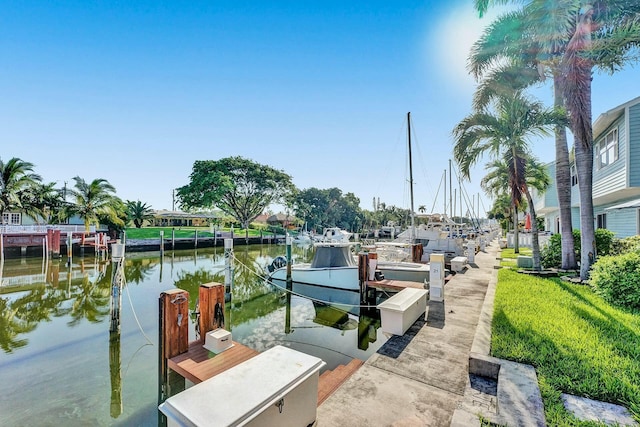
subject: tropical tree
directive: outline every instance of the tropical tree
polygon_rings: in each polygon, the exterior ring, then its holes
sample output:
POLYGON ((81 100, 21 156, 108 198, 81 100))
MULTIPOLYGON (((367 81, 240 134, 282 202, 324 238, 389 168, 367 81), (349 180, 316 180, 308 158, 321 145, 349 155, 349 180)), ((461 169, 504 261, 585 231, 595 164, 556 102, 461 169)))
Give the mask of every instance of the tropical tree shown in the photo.
POLYGON ((22 160, 18 158, 12 158, 5 163, 0 158, 0 223, 2 220, 3 214, 8 211, 16 209, 20 210, 24 209, 27 204, 25 201, 25 195, 27 191, 41 181, 41 177, 33 172, 33 164, 22 160))
POLYGON ((60 190, 55 187, 57 183, 51 182, 46 184, 37 182, 21 192, 21 197, 23 206, 22 209, 26 215, 37 220, 43 219, 47 224, 54 221, 60 222, 67 217, 68 205, 64 199, 60 190))
MULTIPOLYGON (((541 193, 545 191, 550 184, 550 179, 547 174, 545 166, 532 156, 525 160, 525 177, 526 185, 523 189, 523 192, 526 197, 527 201, 526 205, 531 216, 532 226, 532 238, 533 266, 534 270, 541 270, 541 260, 538 233, 537 214, 536 216, 535 206, 530 189, 532 188, 541 193)), ((481 182, 481 186, 488 195, 492 195, 498 197, 502 194, 508 193, 510 188, 509 181, 510 183, 511 170, 509 162, 501 160, 495 160, 485 165, 488 172, 483 178, 481 182)), ((514 230, 518 228, 517 216, 515 216, 514 230)), ((514 210, 517 204, 512 203, 514 210)), ((517 203, 522 206, 521 200, 517 203)))
POLYGON ((550 127, 564 120, 564 115, 544 108, 540 102, 530 100, 520 91, 515 91, 510 95, 502 95, 493 103, 495 113, 485 110, 473 113, 461 121, 453 130, 454 144, 454 157, 464 178, 470 178, 470 168, 486 154, 495 160, 503 160, 508 168, 508 182, 512 203, 518 208, 524 195, 529 199, 529 191, 526 177, 527 163, 530 159, 528 141, 531 137, 548 135, 550 127))
POLYGON ((352 231, 359 230, 364 223, 365 219, 364 213, 359 206, 359 199, 352 193, 343 194, 339 188, 323 189, 313 188, 297 191, 291 199, 291 204, 294 209, 295 215, 305 219, 309 228, 321 231, 323 227, 340 227, 352 231))
POLYGON ((295 189, 290 175, 266 165, 262 165, 241 157, 230 157, 218 160, 198 161, 194 163, 190 179, 190 183, 177 189, 177 196, 181 206, 187 209, 216 207, 237 219, 245 230, 247 239, 249 224, 271 204, 283 201, 295 189))
POLYGON ((71 208, 71 212, 78 215, 84 222, 86 231, 88 232, 91 224, 99 225, 101 219, 107 219, 116 224, 120 224, 124 227, 124 222, 120 217, 124 211, 123 203, 115 195, 115 189, 106 179, 95 179, 89 183, 78 176, 73 178, 75 182, 74 188, 70 190, 73 200, 73 204, 71 208))
MULTIPOLYGON (((564 109, 564 101, 560 84, 560 68, 558 52, 561 48, 556 48, 554 52, 545 52, 534 37, 530 35, 530 30, 527 24, 531 15, 524 10, 519 10, 503 14, 487 27, 478 41, 474 44, 469 57, 469 70, 480 83, 474 95, 473 105, 475 109, 483 109, 494 97, 516 89, 522 89, 545 82, 548 73, 552 75, 554 89, 554 105, 557 110, 564 109)), ((577 265, 572 228, 571 193, 571 181, 569 155, 565 125, 559 124, 554 128, 556 157, 555 162, 555 176, 560 218, 562 257, 562 269, 575 269, 577 265)))
POLYGON ((141 228, 145 220, 150 220, 154 218, 154 214, 152 208, 145 203, 143 203, 139 200, 135 201, 126 200, 127 212, 127 221, 133 221, 136 228, 141 228))
MULTIPOLYGON (((545 54, 557 57, 559 65, 559 84, 570 119, 571 129, 575 139, 576 166, 580 196, 581 251, 580 273, 582 279, 587 279, 590 267, 595 261, 596 253, 592 191, 593 157, 591 94, 592 74, 595 67, 612 73, 620 69, 628 62, 637 60, 640 43, 640 2, 624 0, 579 0, 562 2, 545 0, 529 0, 523 4, 528 16, 525 27, 530 37, 535 39, 545 54)), ((475 5, 481 16, 485 13, 490 3, 497 4, 516 3, 512 0, 476 0, 475 5)))

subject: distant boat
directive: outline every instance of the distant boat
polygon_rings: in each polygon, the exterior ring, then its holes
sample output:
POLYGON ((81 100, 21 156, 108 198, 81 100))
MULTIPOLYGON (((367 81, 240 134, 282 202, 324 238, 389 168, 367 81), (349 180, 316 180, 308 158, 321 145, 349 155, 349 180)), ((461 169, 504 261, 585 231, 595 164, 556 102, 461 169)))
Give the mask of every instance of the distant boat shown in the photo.
POLYGON ((322 235, 317 235, 313 236, 314 242, 325 243, 349 242, 352 235, 352 233, 348 232, 337 227, 324 228, 322 235))

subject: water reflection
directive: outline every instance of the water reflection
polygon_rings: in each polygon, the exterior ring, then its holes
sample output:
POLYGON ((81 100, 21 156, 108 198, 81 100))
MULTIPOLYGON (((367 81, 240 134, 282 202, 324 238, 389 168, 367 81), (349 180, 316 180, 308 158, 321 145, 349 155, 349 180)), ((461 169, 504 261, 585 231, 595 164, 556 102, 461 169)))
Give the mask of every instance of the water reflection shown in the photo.
MULTIPOLYGON (((224 248, 208 248, 195 251, 175 251, 127 254, 124 265, 125 280, 121 294, 122 301, 118 315, 120 328, 110 331, 111 280, 114 266, 108 261, 75 257, 71 265, 66 266, 66 259, 7 259, 0 266, 0 349, 0 395, 0 412, 6 425, 157 425, 158 377, 158 298, 161 292, 174 288, 185 289, 190 295, 190 312, 194 312, 200 284, 212 282, 224 283, 224 248)), ((378 328, 380 320, 345 306, 328 306, 297 295, 291 295, 266 283, 261 274, 275 257, 284 253, 283 245, 236 246, 233 298, 225 306, 226 329, 232 330, 234 340, 261 352, 279 343, 322 358, 330 370, 354 358, 367 359, 386 339, 378 328)), ((307 249, 294 248, 293 256, 296 261, 309 261, 313 253, 307 249)), ((194 318, 190 318, 190 341, 195 338, 194 318)))

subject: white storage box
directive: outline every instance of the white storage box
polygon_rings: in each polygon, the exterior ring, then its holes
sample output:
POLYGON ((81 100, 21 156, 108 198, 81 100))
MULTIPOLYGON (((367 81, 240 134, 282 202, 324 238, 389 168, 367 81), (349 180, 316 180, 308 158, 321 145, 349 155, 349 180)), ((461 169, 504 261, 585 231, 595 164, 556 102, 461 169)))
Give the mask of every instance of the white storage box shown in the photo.
POLYGON ((461 272, 466 268, 467 264, 467 257, 459 256, 455 257, 451 260, 451 270, 455 271, 456 272, 461 272))
POLYGON ((410 288, 406 288, 401 291, 387 300, 377 306, 381 314, 381 329, 385 332, 397 335, 403 335, 420 316, 424 316, 426 312, 427 296, 428 291, 423 289, 410 288))
POLYGON ((326 364, 320 359, 282 346, 276 346, 224 372, 171 397, 159 406, 160 411, 166 416, 168 427, 181 426, 213 426, 217 427, 230 426, 275 427, 286 426, 298 426, 305 427, 315 422, 317 406, 319 370, 326 364))
POLYGON ((231 333, 221 328, 219 328, 214 330, 207 333, 205 337, 205 341, 204 348, 214 353, 219 353, 229 348, 233 345, 231 333))

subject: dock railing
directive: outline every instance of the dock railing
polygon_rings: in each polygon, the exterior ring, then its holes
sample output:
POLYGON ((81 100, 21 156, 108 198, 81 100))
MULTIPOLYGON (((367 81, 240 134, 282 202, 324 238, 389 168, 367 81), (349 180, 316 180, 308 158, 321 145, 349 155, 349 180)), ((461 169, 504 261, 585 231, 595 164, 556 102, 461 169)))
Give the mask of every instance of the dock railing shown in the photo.
MULTIPOLYGON (((84 225, 68 225, 64 224, 60 225, 39 225, 36 224, 32 225, 0 225, 0 233, 5 234, 22 234, 47 233, 47 229, 59 230, 62 232, 85 232, 86 230, 84 225)), ((90 233, 96 233, 96 227, 92 225, 90 228, 90 233)))

